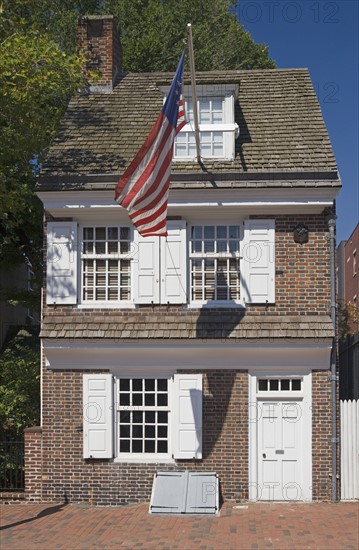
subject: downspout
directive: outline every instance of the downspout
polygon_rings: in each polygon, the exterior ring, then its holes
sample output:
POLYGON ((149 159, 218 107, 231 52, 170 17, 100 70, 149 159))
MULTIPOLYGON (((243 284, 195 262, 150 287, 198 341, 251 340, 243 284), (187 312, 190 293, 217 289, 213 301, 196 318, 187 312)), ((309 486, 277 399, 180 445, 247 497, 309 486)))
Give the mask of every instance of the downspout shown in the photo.
POLYGON ((337 379, 336 368, 337 346, 337 323, 336 314, 337 310, 336 299, 336 284, 335 261, 335 248, 336 238, 335 234, 336 222, 336 216, 333 210, 331 211, 328 218, 329 238, 330 264, 330 286, 331 296, 330 311, 334 332, 331 354, 331 363, 330 367, 331 371, 331 411, 332 433, 332 437, 331 441, 332 445, 332 492, 331 490, 332 501, 337 501, 337 446, 338 442, 337 431, 337 379))

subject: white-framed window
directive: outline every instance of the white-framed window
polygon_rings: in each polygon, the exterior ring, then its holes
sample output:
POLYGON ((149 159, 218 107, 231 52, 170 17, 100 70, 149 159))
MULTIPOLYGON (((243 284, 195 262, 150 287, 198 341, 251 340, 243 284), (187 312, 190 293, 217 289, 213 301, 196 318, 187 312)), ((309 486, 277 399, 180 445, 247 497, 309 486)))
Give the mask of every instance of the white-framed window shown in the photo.
POLYGON ((240 239, 241 233, 239 225, 193 225, 191 229, 190 250, 190 270, 191 300, 195 302, 216 301, 239 301, 241 297, 240 272, 240 239))
POLYGON ((118 435, 117 448, 119 457, 137 458, 143 455, 150 457, 159 455, 165 458, 169 457, 170 446, 171 410, 170 406, 171 400, 170 390, 172 386, 171 379, 163 378, 118 378, 116 383, 118 400, 117 415, 117 431, 118 435))
POLYGON ((269 395, 273 392, 283 392, 287 393, 298 392, 302 392, 302 387, 303 379, 300 377, 293 378, 295 377, 271 378, 266 377, 262 378, 257 378, 257 393, 264 393, 269 395))
MULTIPOLYGON (((200 135, 201 157, 211 159, 233 160, 235 152, 235 138, 238 137, 238 126, 235 122, 234 111, 235 91, 235 87, 210 87, 200 86, 198 92, 197 106, 200 135)), ((194 129, 194 123, 193 104, 188 88, 184 90, 185 103, 185 112, 187 123, 181 130, 176 137, 174 147, 174 160, 179 161, 193 159, 197 157, 194 129)))
POLYGON ((83 375, 83 408, 84 458, 114 458, 120 461, 139 462, 169 460, 174 458, 185 459, 202 458, 202 374, 189 372, 169 374, 160 373, 131 375, 104 373, 83 375))
POLYGON ((85 225, 82 229, 81 270, 81 303, 96 302, 114 302, 131 300, 131 259, 130 255, 131 245, 131 227, 110 225, 85 225))

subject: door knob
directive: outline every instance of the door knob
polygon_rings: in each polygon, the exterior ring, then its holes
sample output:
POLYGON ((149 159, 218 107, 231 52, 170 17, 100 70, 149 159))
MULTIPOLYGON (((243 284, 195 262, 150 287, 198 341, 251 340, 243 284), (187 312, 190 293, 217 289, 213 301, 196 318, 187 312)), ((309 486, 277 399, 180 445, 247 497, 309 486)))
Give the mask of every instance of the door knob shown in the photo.
POLYGON ((264 459, 266 458, 266 454, 264 452, 263 455, 262 455, 264 459))

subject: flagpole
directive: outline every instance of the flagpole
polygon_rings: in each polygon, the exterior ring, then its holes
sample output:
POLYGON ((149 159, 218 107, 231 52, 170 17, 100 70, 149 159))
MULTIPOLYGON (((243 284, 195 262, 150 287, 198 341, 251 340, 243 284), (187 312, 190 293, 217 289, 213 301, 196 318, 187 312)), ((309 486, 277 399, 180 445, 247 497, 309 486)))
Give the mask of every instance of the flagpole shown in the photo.
POLYGON ((197 96, 196 88, 195 75, 195 68, 193 46, 192 31, 192 27, 191 23, 187 23, 188 35, 188 46, 190 66, 191 80, 192 99, 195 135, 195 139, 197 158, 198 163, 201 164, 200 145, 200 135, 198 119, 197 96))

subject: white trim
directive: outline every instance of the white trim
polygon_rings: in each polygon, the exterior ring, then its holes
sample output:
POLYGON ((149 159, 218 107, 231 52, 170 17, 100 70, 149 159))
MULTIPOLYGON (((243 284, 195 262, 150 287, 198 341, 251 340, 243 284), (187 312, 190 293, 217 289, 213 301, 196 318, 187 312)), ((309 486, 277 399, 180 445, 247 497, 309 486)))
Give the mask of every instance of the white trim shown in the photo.
MULTIPOLYGON (((287 187, 273 188, 260 187, 260 182, 257 183, 258 187, 249 189, 220 189, 221 182, 218 183, 219 188, 185 189, 171 189, 169 200, 169 209, 183 206, 191 208, 208 207, 219 208, 242 207, 247 209, 246 213, 248 217, 248 208, 257 208, 265 206, 272 209, 277 208, 279 213, 283 213, 282 206, 305 210, 319 208, 332 205, 339 192, 339 188, 331 187, 328 181, 328 187, 315 187, 315 182, 312 187, 301 188, 295 187, 295 181, 291 186, 286 182, 287 187)), ((113 218, 107 218, 108 222, 113 221, 118 224, 128 222, 127 212, 113 198, 113 190, 104 189, 95 191, 46 191, 37 193, 45 208, 49 213, 63 217, 66 210, 69 217, 75 215, 79 219, 88 219, 94 221, 96 214, 103 210, 108 217, 113 211, 113 218)), ((226 183, 230 186, 230 180, 226 183)), ((282 185, 279 180, 278 186, 282 185)), ((255 182, 250 182, 254 186, 255 182)))
POLYGON ((160 458, 160 455, 156 455, 158 456, 153 458, 147 457, 144 455, 140 458, 135 458, 130 455, 126 458, 121 456, 121 457, 118 456, 114 458, 113 463, 142 464, 159 464, 157 465, 166 464, 176 464, 176 461, 172 458, 160 458))
POLYGON ((200 338, 181 342, 161 339, 157 341, 139 340, 106 340, 100 338, 84 340, 58 339, 43 339, 44 349, 49 369, 77 369, 84 370, 102 367, 116 372, 121 371, 138 372, 165 372, 178 369, 223 369, 248 370, 266 373, 277 372, 297 374, 303 369, 328 370, 330 365, 331 339, 311 342, 305 339, 295 341, 291 340, 265 341, 257 339, 232 339, 218 340, 214 342, 210 339, 200 338))
MULTIPOLYGON (((279 377, 302 377, 303 381, 302 386, 302 392, 295 392, 302 395, 297 397, 293 393, 284 395, 279 392, 267 392, 272 394, 269 398, 280 401, 287 401, 292 399, 298 401, 302 401, 303 407, 303 440, 306 444, 303 447, 303 475, 302 500, 307 501, 312 501, 312 395, 312 378, 311 371, 304 367, 302 369, 298 368, 294 371, 267 371, 268 378, 279 377)), ((249 500, 254 501, 258 500, 257 482, 258 478, 257 429, 257 419, 258 403, 267 399, 257 395, 257 376, 263 377, 263 371, 251 370, 248 374, 248 382, 249 424, 249 440, 248 444, 249 454, 249 500)))
POLYGON ((213 309, 213 308, 218 309, 224 308, 226 309, 230 308, 231 309, 241 309, 245 310, 246 308, 245 303, 240 300, 232 300, 228 301, 222 300, 224 301, 193 301, 187 304, 188 309, 197 309, 199 308, 204 309, 208 308, 213 309))
POLYGON ((135 309, 136 305, 132 302, 124 302, 126 301, 120 302, 121 301, 113 302, 102 302, 98 301, 91 303, 92 302, 80 303, 77 305, 77 309, 89 310, 96 309, 106 309, 110 310, 114 309, 118 310, 120 308, 121 310, 126 309, 135 309))

